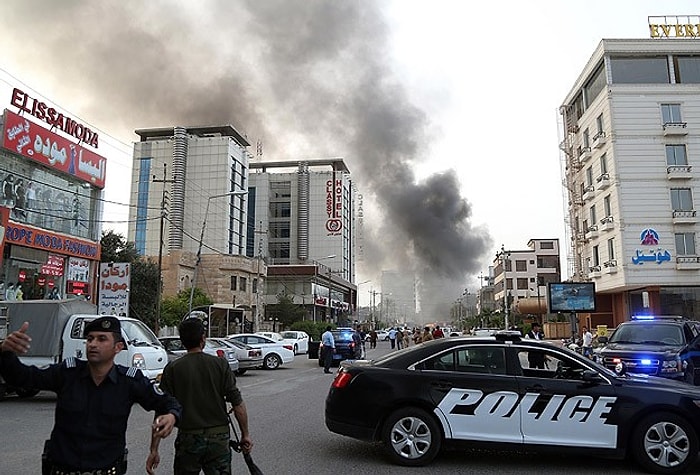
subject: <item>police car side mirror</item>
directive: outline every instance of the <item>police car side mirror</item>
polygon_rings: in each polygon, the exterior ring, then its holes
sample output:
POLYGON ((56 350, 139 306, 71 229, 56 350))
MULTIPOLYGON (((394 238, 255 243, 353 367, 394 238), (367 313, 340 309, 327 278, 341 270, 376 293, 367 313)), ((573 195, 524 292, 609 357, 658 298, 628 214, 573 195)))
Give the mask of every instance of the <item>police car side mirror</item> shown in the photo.
POLYGON ((600 344, 607 344, 608 340, 608 337, 606 336, 601 336, 597 339, 600 344))
POLYGON ((581 377, 583 381, 590 383, 597 383, 602 381, 602 377, 596 372, 592 370, 584 370, 581 377))

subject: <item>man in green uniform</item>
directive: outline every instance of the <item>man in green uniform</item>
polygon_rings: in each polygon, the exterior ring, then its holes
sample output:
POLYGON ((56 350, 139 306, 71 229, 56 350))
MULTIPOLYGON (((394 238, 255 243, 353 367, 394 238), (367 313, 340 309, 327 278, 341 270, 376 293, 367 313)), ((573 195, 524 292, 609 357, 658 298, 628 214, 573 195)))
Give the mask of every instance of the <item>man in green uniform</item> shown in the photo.
MULTIPOLYGON (((205 330, 201 320, 194 318, 188 318, 179 325, 180 338, 187 351, 184 356, 169 363, 164 370, 160 385, 161 389, 174 396, 184 408, 175 445, 174 475, 199 474, 201 469, 205 475, 214 474, 231 474, 231 450, 229 446, 229 422, 226 401, 233 406, 234 415, 241 429, 241 447, 244 452, 249 453, 253 444, 249 434, 246 408, 227 361, 221 358, 203 353, 205 341, 205 330)), ((148 474, 154 474, 160 460, 158 449, 160 438, 154 429, 151 439, 151 450, 146 462, 146 466, 148 474)))

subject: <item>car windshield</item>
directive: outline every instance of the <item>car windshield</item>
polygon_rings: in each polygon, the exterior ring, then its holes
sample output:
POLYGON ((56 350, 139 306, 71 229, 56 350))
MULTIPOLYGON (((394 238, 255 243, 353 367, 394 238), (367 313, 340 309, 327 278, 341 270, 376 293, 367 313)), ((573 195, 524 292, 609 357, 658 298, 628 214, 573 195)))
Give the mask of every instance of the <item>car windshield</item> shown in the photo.
POLYGON ((160 342, 153 332, 142 322, 137 320, 123 320, 120 322, 123 330, 126 335, 129 344, 136 346, 146 346, 151 345, 158 346, 162 346, 160 342))
POLYGON ((280 335, 284 338, 287 339, 296 339, 297 337, 297 333, 295 332, 284 332, 280 335))
POLYGON ((631 344, 660 345, 681 345, 685 343, 685 339, 681 326, 659 322, 647 322, 636 324, 634 323, 621 325, 610 338, 610 343, 631 344))
POLYGON ((351 330, 335 330, 331 332, 333 336, 335 341, 352 341, 352 337, 353 331, 351 330))

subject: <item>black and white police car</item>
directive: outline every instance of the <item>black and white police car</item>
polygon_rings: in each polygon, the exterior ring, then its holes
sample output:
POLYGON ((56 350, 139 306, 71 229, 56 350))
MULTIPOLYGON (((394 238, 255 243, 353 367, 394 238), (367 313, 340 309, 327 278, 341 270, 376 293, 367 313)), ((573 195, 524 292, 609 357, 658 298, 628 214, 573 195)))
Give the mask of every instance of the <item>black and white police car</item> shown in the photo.
POLYGON ((439 339, 394 352, 373 361, 348 361, 341 364, 326 399, 325 422, 330 431, 358 439, 382 442, 391 460, 405 466, 426 465, 437 456, 442 446, 492 447, 567 450, 584 450, 593 455, 621 458, 629 455, 648 471, 661 474, 679 473, 694 466, 698 458, 700 422, 700 388, 664 378, 618 374, 569 350, 544 342, 520 338, 513 334, 499 334, 494 337, 439 339))

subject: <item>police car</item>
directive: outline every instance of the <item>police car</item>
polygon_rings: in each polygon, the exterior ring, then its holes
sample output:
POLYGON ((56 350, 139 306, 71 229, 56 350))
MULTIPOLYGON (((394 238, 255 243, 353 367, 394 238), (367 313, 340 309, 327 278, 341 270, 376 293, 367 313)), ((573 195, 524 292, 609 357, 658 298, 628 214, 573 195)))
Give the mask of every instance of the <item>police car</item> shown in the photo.
POLYGON ((569 350, 536 340, 522 339, 516 334, 499 334, 494 337, 438 339, 391 353, 374 361, 343 361, 329 391, 325 408, 325 423, 330 431, 357 439, 382 442, 390 459, 401 466, 420 466, 430 463, 445 445, 565 450, 585 450, 593 455, 621 458, 629 455, 648 471, 661 474, 679 473, 692 467, 698 459, 700 422, 700 388, 662 378, 618 374, 569 350))
POLYGON ((624 363, 626 370, 630 372, 683 380, 691 384, 700 385, 700 322, 688 319, 681 316, 657 316, 644 315, 631 317, 631 321, 625 322, 618 326, 609 339, 605 337, 599 337, 598 342, 606 345, 596 353, 596 360, 612 370, 620 363, 624 363))

